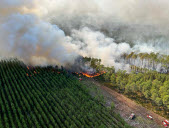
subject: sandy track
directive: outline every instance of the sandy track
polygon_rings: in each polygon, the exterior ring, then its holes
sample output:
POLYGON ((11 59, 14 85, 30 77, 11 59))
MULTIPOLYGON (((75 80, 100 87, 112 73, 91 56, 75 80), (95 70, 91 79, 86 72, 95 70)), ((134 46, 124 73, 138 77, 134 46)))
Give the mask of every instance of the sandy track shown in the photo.
POLYGON ((162 124, 161 122, 166 119, 165 118, 147 109, 133 101, 121 94, 105 86, 104 86, 97 82, 92 80, 93 83, 98 86, 101 90, 101 92, 104 96, 106 100, 107 105, 110 105, 112 101, 115 103, 115 111, 119 112, 122 118, 132 126, 139 128, 163 128, 162 124), (128 118, 132 112, 135 113, 137 119, 133 120, 128 119, 128 118), (146 117, 148 113, 150 115, 153 117, 153 120, 151 120, 146 117))
POLYGON ((109 93, 114 97, 114 98, 113 102, 114 101, 116 105, 116 109, 119 111, 121 116, 128 122, 132 125, 136 126, 137 127, 145 127, 158 128, 160 127, 156 124, 161 125, 161 123, 165 118, 162 117, 151 111, 150 111, 138 104, 128 98, 105 86, 101 86, 101 88, 109 93), (146 121, 144 125, 139 123, 140 122, 136 122, 136 123, 137 124, 131 123, 135 121, 132 121, 128 120, 128 116, 133 112, 137 115, 135 116, 141 116, 143 119, 148 120, 150 120, 145 116, 148 114, 150 114, 153 118, 152 124, 147 124, 146 121))

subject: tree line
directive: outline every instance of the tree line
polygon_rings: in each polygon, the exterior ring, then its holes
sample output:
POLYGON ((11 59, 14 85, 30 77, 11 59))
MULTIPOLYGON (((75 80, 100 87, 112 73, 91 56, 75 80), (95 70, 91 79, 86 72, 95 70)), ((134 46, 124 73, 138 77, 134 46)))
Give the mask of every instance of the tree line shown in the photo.
POLYGON ((132 52, 129 54, 125 54, 127 53, 122 54, 121 57, 123 59, 123 63, 130 64, 131 66, 132 71, 135 70, 133 71, 146 72, 148 70, 152 70, 157 71, 163 73, 168 73, 169 71, 169 55, 164 55, 157 53, 136 53, 132 52))
MULTIPOLYGON (((115 72, 115 68, 113 66, 111 67, 105 67, 105 66, 101 64, 101 60, 94 58, 88 58, 88 61, 91 61, 91 67, 96 68, 97 71, 105 71, 106 73, 94 79, 97 79, 111 83, 111 85, 119 91, 127 95, 136 95, 141 97, 146 100, 149 100, 153 105, 158 106, 159 110, 161 108, 163 108, 165 112, 169 117, 169 112, 168 114, 169 108, 169 75, 165 73, 160 73, 160 72, 144 68, 142 71, 132 69, 134 70, 129 73, 124 70, 119 70, 115 72)), ((142 62, 145 58, 149 60, 149 62, 146 62, 156 66, 156 62, 160 62, 158 61, 164 62, 168 67, 169 63, 169 56, 163 56, 164 58, 159 59, 158 54, 150 53, 152 54, 145 54, 139 53, 141 54, 138 54, 142 58, 142 62)), ((137 58, 137 54, 136 54, 132 53, 124 58, 128 58, 128 61, 134 61, 134 58, 137 58)), ((139 67, 138 67, 138 68, 142 69, 139 67)))

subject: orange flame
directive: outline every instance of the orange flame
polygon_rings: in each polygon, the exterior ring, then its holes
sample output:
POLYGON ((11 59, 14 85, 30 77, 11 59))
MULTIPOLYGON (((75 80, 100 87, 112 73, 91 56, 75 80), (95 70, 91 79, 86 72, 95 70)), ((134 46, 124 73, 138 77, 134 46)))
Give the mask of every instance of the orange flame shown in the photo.
POLYGON ((29 69, 29 67, 27 66, 28 71, 29 69))
POLYGON ((103 71, 102 72, 93 74, 90 74, 82 72, 83 75, 90 78, 96 77, 101 75, 107 72, 103 71))
POLYGON ((78 74, 80 73, 76 72, 74 73, 78 74))

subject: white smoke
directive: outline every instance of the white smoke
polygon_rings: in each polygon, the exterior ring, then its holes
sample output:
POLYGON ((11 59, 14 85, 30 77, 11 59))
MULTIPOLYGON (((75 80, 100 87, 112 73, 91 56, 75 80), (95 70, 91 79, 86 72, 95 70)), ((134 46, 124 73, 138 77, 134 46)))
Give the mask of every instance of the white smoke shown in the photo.
POLYGON ((28 64, 39 65, 57 64, 64 65, 68 62, 72 64, 78 55, 101 58, 104 65, 111 66, 115 66, 116 69, 128 69, 130 65, 123 64, 120 59, 120 57, 123 53, 138 52, 159 52, 165 54, 167 54, 169 43, 169 32, 168 27, 169 17, 166 15, 169 14, 169 0, 150 0, 148 1, 142 0, 78 0, 1 0, 0 9, 0 57, 18 57, 28 64))
POLYGON ((127 65, 117 62, 118 59, 119 61, 121 54, 127 53, 132 51, 128 43, 121 43, 119 44, 115 43, 113 38, 106 37, 104 34, 98 31, 93 31, 90 29, 85 27, 79 30, 73 30, 72 33, 71 37, 66 37, 68 38, 67 41, 70 46, 68 47, 73 47, 77 54, 78 53, 83 56, 99 58, 101 59, 103 64, 106 66, 115 66, 116 69, 129 69, 129 65, 127 65))
POLYGON ((67 0, 53 0, 52 2, 48 2, 44 0, 44 3, 49 3, 44 7, 42 3, 41 8, 45 8, 47 10, 45 14, 41 14, 43 19, 48 20, 48 21, 58 25, 62 29, 64 30, 66 34, 71 35, 73 29, 79 30, 82 28, 87 27, 91 29, 96 31, 100 31, 107 36, 115 39, 117 43, 126 42, 132 45, 134 51, 137 50, 137 52, 159 52, 164 54, 168 54, 169 40, 169 27, 168 23, 169 21, 169 17, 166 15, 169 14, 169 0, 156 0, 158 1, 151 0, 147 1, 143 0, 87 0, 75 0, 71 1, 67 0), (144 47, 141 46, 144 44, 144 47))
POLYGON ((7 17, 6 16, 5 22, 2 23, 0 27, 0 38, 1 40, 0 55, 4 57, 18 57, 18 58, 23 60, 25 63, 30 64, 28 63, 35 65, 41 65, 54 64, 52 65, 58 64, 63 65, 67 62, 73 62, 73 61, 76 56, 77 55, 73 52, 69 52, 69 50, 64 47, 65 37, 65 36, 64 32, 55 25, 45 22, 39 19, 35 16, 26 14, 14 14, 7 17))

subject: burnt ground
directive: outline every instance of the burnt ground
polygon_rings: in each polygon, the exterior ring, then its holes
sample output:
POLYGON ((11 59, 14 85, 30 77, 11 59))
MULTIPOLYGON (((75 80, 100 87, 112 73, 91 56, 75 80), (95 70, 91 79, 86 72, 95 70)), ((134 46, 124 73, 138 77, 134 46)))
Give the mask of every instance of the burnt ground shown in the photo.
MULTIPOLYGON (((83 81, 83 82, 90 87, 99 90, 99 91, 104 97, 106 104, 106 106, 111 106, 111 103, 114 102, 115 106, 115 110, 113 110, 121 115, 121 116, 128 124, 137 128, 162 128, 162 121, 166 119, 165 118, 149 110, 148 110, 130 99, 121 94, 120 94, 113 90, 97 82, 92 79, 87 79, 83 81), (136 117, 134 120, 130 120, 129 117, 131 113, 133 113, 137 116, 136 117), (146 117, 148 113, 150 115, 153 117, 153 120, 150 120, 150 119, 146 117)), ((96 94, 92 88, 91 91, 92 89, 91 94, 94 95, 96 94)))

